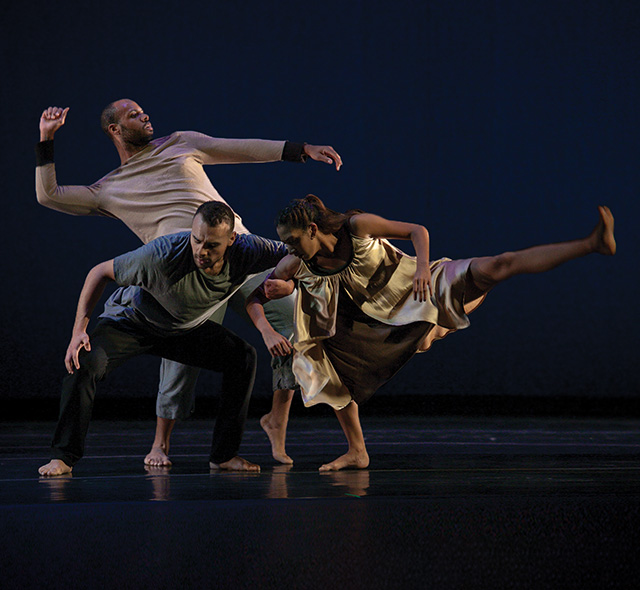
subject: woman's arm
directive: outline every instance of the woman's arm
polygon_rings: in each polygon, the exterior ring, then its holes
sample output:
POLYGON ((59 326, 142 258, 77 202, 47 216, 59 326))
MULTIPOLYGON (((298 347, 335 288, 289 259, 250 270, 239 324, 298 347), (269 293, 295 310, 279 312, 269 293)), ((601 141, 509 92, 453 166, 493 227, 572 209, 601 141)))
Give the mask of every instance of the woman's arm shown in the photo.
POLYGON ((350 221, 352 231, 356 236, 378 238, 411 240, 415 249, 417 266, 413 284, 414 299, 418 299, 422 302, 427 300, 432 291, 429 252, 429 233, 423 225, 389 220, 373 214, 364 213, 353 216, 350 221))
MULTIPOLYGON (((261 334, 268 350, 273 357, 280 356, 286 356, 291 353, 292 347, 289 340, 274 330, 266 318, 263 305, 269 300, 264 293, 264 282, 259 286, 246 298, 246 306, 247 312, 252 321, 261 334)), ((291 280, 299 266, 300 260, 292 255, 288 255, 280 261, 271 274, 265 281, 276 279, 287 281, 291 280)))

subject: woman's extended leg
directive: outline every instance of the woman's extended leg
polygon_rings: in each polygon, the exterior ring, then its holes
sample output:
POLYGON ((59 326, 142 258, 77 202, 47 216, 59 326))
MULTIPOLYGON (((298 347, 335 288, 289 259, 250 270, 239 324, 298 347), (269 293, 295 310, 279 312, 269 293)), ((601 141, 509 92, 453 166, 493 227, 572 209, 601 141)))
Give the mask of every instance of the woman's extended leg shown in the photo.
POLYGON ((518 274, 537 273, 548 271, 568 261, 593 253, 612 255, 616 253, 616 244, 613 231, 614 227, 614 219, 608 207, 599 207, 600 221, 590 235, 585 238, 572 241, 538 246, 515 252, 507 252, 496 256, 475 258, 471 263, 470 270, 474 284, 467 289, 474 292, 467 294, 467 299, 471 300, 474 296, 487 291, 498 283, 518 274))
POLYGON ((340 410, 335 410, 336 415, 344 432, 348 442, 349 448, 347 453, 339 457, 333 461, 320 467, 318 471, 337 471, 343 469, 363 469, 369 466, 369 459, 359 418, 358 405, 353 401, 344 408, 340 410))

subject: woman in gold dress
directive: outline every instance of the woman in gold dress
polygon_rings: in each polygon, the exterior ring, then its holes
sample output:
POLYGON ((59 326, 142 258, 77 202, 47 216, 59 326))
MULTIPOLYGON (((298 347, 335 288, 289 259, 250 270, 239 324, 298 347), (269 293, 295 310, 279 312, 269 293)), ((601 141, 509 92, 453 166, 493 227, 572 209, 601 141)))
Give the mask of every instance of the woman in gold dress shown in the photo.
POLYGON ((349 445, 347 453, 320 467, 320 471, 368 467, 369 460, 359 419, 358 406, 394 375, 415 353, 427 350, 433 341, 470 324, 467 316, 496 284, 518 274, 544 272, 570 260, 592 253, 611 255, 616 251, 613 216, 607 207, 599 207, 600 221, 588 237, 579 240, 539 246, 489 257, 430 261, 428 230, 421 225, 389 220, 373 214, 353 211, 342 214, 328 209, 317 196, 309 195, 294 201, 282 211, 277 222, 278 235, 291 251, 274 270, 272 278, 296 281, 298 289, 294 319, 295 331, 292 343, 273 329, 265 318, 262 306, 270 294, 259 288, 247 301, 247 310, 272 356, 294 355, 293 368, 305 406, 326 402, 334 408, 349 445), (412 240, 416 256, 409 256, 389 243, 388 239, 412 240))

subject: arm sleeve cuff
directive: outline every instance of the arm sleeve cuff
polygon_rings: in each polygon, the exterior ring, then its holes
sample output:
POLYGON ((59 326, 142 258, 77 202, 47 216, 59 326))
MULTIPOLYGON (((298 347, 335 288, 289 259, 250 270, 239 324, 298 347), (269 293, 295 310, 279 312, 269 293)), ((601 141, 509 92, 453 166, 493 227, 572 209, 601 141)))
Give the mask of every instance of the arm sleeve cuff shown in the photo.
POLYGON ((42 141, 36 144, 35 150, 36 156, 36 166, 43 166, 50 163, 54 162, 54 140, 45 140, 47 141, 42 141))
POLYGON ((297 162, 306 162, 307 156, 304 152, 304 144, 286 141, 283 149, 282 156, 282 161, 297 162))

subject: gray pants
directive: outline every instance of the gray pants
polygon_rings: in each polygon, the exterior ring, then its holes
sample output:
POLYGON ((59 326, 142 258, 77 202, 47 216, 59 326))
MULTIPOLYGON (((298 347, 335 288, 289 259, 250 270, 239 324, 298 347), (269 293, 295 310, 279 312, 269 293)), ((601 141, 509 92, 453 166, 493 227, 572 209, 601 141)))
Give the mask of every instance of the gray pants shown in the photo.
MULTIPOLYGON (((160 369, 160 381, 156 407, 157 416, 167 419, 185 419, 193 413, 195 406, 195 387, 200 369, 163 358, 160 369)), ((285 337, 290 338, 293 333, 293 317, 295 293, 287 297, 267 302, 264 307, 266 317, 274 328, 285 337)), ((246 312, 245 303, 247 297, 274 269, 269 269, 244 283, 229 301, 229 306, 248 322, 252 323, 246 312)), ((289 356, 285 361, 275 358, 272 367, 274 372, 273 385, 274 389, 295 389, 295 379, 291 370, 291 360, 289 356)), ((215 313, 209 321, 221 324, 224 318, 225 307, 215 313)))

